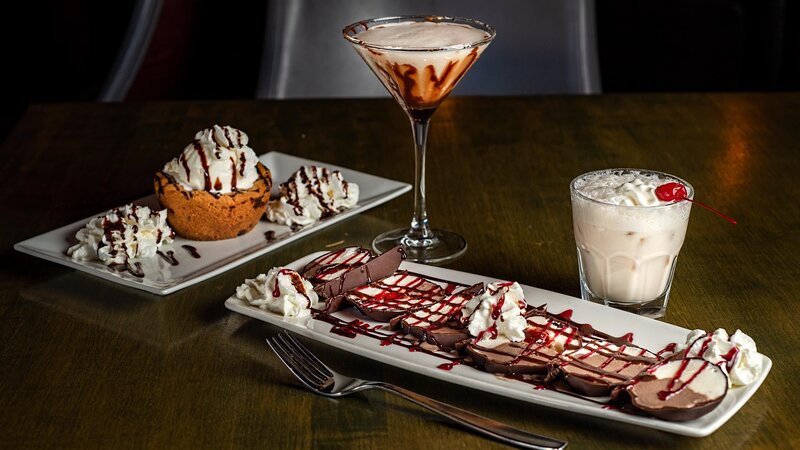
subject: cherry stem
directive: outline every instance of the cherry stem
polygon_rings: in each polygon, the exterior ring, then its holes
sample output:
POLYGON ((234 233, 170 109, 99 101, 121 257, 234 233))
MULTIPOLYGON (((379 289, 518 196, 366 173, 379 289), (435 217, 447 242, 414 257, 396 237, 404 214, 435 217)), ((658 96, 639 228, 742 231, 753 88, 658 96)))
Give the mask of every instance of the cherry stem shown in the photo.
POLYGON ((728 222, 734 225, 738 222, 734 219, 707 205, 697 201, 687 198, 687 192, 686 188, 683 184, 675 182, 670 182, 659 186, 655 190, 655 194, 658 199, 662 201, 673 201, 677 202, 682 200, 686 200, 694 204, 696 204, 707 209, 728 221, 728 222))
POLYGON ((716 214, 729 222, 735 226, 738 222, 734 219, 707 205, 703 203, 687 198, 684 198, 680 200, 685 200, 697 205, 705 208, 716 214))

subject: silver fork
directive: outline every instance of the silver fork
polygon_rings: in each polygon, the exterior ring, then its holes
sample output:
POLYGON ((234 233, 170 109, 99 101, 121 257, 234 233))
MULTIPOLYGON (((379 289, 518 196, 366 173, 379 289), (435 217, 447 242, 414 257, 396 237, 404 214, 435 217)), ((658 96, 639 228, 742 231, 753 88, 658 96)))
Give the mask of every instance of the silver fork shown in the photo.
POLYGON ((334 371, 324 364, 296 339, 285 331, 272 338, 267 339, 267 343, 286 366, 302 383, 314 392, 329 397, 339 397, 370 389, 378 389, 395 394, 441 415, 472 430, 503 442, 525 448, 546 450, 566 448, 567 442, 527 432, 421 395, 395 385, 378 381, 371 381, 348 377, 334 371))

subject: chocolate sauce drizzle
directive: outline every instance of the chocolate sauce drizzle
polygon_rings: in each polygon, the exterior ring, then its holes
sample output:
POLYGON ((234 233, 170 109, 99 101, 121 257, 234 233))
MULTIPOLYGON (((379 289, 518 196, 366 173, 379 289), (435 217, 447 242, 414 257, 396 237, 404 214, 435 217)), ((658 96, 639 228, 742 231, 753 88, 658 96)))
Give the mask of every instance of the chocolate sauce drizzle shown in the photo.
MULTIPOLYGON (((100 224, 104 237, 104 242, 100 243, 98 250, 105 246, 112 247, 108 254, 112 259, 116 259, 122 255, 122 262, 109 264, 108 267, 113 270, 119 272, 126 272, 138 278, 143 278, 145 275, 140 263, 131 261, 128 255, 128 248, 125 235, 126 225, 124 219, 126 215, 122 208, 114 208, 103 219, 100 224), (118 244, 122 246, 122 251, 117 249, 118 244), (114 216, 116 219, 111 219, 107 216, 114 216)), ((130 212, 130 216, 138 222, 143 218, 139 216, 141 209, 138 205, 131 205, 130 212)), ((132 227, 133 234, 127 237, 137 244, 139 228, 137 222, 130 226, 132 227)), ((164 237, 163 229, 157 229, 156 245, 160 244, 164 237)), ((151 212, 150 217, 158 216, 158 213, 151 212)), ((174 237, 174 232, 170 231, 169 237, 174 237)))
POLYGON ((419 120, 430 118, 435 110, 452 90, 478 58, 478 48, 474 48, 467 56, 460 60, 449 61, 440 74, 437 74, 434 65, 426 65, 421 71, 413 65, 388 62, 376 65, 380 76, 387 88, 398 101, 408 109, 410 114, 419 120))
POLYGON ((302 216, 305 209, 301 203, 299 185, 302 185, 307 193, 316 199, 321 209, 321 220, 337 214, 338 210, 334 208, 332 200, 328 198, 327 193, 323 191, 323 184, 329 185, 332 177, 338 179, 342 184, 345 196, 349 196, 349 186, 339 171, 331 171, 325 167, 320 168, 313 166, 303 166, 294 173, 290 179, 280 185, 282 194, 286 199, 286 204, 291 205, 295 215, 302 216))
MULTIPOLYGON (((304 284, 302 277, 297 272, 283 268, 279 270, 278 275, 288 276, 292 285, 296 292, 297 292, 305 297, 307 302, 306 307, 311 309, 312 302, 304 284)), ((279 276, 275 276, 272 294, 274 298, 279 298, 282 294, 279 282, 279 276)))
POLYGON ((359 319, 350 321, 346 321, 320 310, 312 309, 312 317, 317 320, 323 321, 332 325, 330 332, 336 334, 349 338, 354 338, 358 336, 365 336, 379 341, 382 346, 391 345, 397 345, 405 348, 412 352, 422 352, 450 362, 458 361, 465 364, 468 364, 468 359, 464 357, 444 353, 440 351, 428 348, 415 339, 399 332, 388 330, 388 325, 384 324, 372 325, 359 319))
MULTIPOLYGON (((230 135, 230 127, 225 126, 219 127, 222 131, 227 142, 221 146, 220 142, 217 139, 215 127, 210 130, 210 139, 214 146, 212 152, 214 157, 218 160, 222 159, 222 147, 229 149, 234 151, 234 155, 230 156, 231 186, 231 191, 238 191, 238 182, 240 177, 244 177, 247 159, 245 153, 236 151, 237 148, 242 148, 242 131, 235 129, 237 136, 235 142, 230 135)), ((202 172, 204 179, 204 190, 209 192, 216 191, 221 191, 224 186, 222 181, 218 176, 212 181, 210 170, 210 166, 203 142, 199 139, 195 139, 191 144, 200 161, 202 172)), ((187 183, 190 183, 192 178, 192 172, 187 158, 186 151, 180 154, 179 160, 185 172, 187 183)), ((212 195, 218 196, 220 194, 212 193, 212 195)))
POLYGON ((176 266, 180 264, 174 254, 174 251, 170 250, 165 253, 159 250, 158 249, 157 253, 159 256, 173 266, 176 266))
POLYGON ((201 258, 201 256, 196 247, 189 245, 181 245, 181 247, 185 250, 193 257, 197 259, 201 258))

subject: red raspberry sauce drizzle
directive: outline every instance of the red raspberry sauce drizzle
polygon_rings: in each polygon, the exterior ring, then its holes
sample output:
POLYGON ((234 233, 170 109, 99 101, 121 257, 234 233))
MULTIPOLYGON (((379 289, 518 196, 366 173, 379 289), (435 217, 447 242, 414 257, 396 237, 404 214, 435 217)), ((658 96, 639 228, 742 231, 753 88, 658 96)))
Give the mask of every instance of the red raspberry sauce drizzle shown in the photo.
POLYGON ((362 307, 394 311, 405 311, 420 308, 434 304, 442 295, 442 289, 421 277, 417 277, 404 273, 390 284, 383 280, 352 291, 350 295, 359 298, 362 307), (380 288, 380 293, 367 295, 362 291, 367 288, 380 288))
POLYGON ((371 252, 365 249, 359 248, 346 247, 339 250, 325 254, 312 261, 303 270, 303 274, 312 270, 317 269, 313 276, 315 279, 326 280, 332 278, 355 266, 367 263, 372 257, 371 252), (342 261, 338 261, 349 249, 354 253, 342 261))
POLYGON ((456 294, 450 296, 444 300, 429 307, 420 310, 414 311, 402 321, 408 326, 413 326, 422 328, 426 331, 431 331, 441 327, 451 320, 455 318, 456 313, 460 313, 463 306, 473 297, 456 294))
POLYGON ((683 359, 681 365, 676 374, 670 381, 666 389, 658 393, 658 398, 663 401, 665 401, 685 388, 710 364, 709 362, 704 360, 700 368, 685 382, 676 388, 676 384, 680 379, 683 373, 691 360, 692 359, 683 359))
MULTIPOLYGON (((548 317, 546 322, 543 326, 538 324, 536 326, 541 328, 540 332, 530 335, 527 332, 525 338, 526 348, 518 355, 511 360, 508 364, 516 364, 525 358, 533 354, 538 354, 541 349, 549 346, 561 336, 565 336, 566 340, 564 346, 567 347, 571 342, 580 340, 578 329, 566 323, 560 322, 548 317)), ((479 337, 476 342, 480 341, 479 337)))

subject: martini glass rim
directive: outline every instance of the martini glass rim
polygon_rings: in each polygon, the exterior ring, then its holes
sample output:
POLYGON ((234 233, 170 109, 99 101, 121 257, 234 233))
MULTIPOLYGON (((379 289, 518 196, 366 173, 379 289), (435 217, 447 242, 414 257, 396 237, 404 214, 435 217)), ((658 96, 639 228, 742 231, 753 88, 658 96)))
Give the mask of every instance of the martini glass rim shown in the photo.
POLYGON ((492 41, 496 35, 495 29, 491 26, 478 20, 466 18, 450 16, 420 15, 396 15, 362 20, 346 26, 342 31, 344 38, 353 44, 368 48, 379 50, 417 52, 430 52, 460 50, 479 47, 492 41), (486 37, 476 41, 446 46, 430 47, 416 47, 389 45, 384 45, 369 43, 359 39, 356 36, 371 26, 394 23, 403 23, 405 22, 419 22, 450 23, 468 25, 488 33, 486 37))

